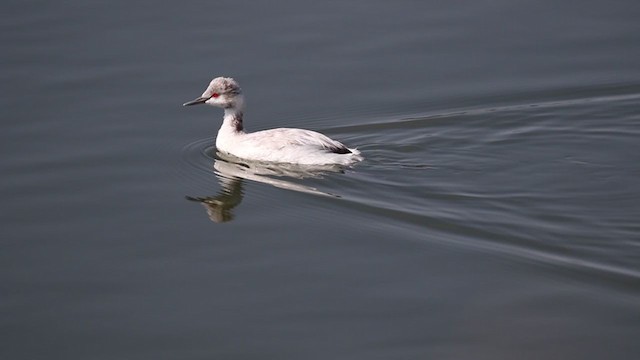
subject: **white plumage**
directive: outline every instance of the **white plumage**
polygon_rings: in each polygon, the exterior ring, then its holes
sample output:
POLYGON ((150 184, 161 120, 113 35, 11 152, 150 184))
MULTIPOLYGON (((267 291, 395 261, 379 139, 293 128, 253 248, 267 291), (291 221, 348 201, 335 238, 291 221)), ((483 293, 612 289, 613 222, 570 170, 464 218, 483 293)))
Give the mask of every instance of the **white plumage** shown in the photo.
POLYGON ((213 79, 201 97, 184 104, 186 106, 204 103, 210 105, 223 108, 225 111, 222 125, 219 130, 216 140, 216 146, 219 151, 241 158, 249 160, 312 165, 325 165, 330 164, 351 165, 363 159, 358 150, 349 148, 341 143, 315 131, 291 128, 281 128, 266 130, 250 133, 245 132, 243 124, 243 112, 244 100, 242 92, 236 81, 231 78, 218 77, 213 79))

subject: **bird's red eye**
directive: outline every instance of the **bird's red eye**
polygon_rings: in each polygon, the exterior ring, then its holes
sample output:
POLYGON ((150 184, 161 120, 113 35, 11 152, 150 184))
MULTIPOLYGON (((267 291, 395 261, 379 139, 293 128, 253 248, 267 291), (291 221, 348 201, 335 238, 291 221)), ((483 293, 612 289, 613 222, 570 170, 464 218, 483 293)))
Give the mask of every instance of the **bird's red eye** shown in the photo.
POLYGON ((213 92, 212 97, 215 98, 219 97, 219 94, 218 93, 214 93, 213 92))

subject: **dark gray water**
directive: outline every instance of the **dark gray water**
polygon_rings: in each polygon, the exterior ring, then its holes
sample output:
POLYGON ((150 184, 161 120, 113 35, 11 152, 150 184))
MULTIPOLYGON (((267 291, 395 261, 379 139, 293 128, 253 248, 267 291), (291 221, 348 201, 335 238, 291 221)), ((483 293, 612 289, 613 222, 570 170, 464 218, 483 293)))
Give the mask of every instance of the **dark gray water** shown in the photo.
POLYGON ((413 1, 127 2, 78 1, 74 2, 4 1, 0 7, 2 114, 0 176, 0 359, 631 359, 640 357, 640 4, 636 1, 472 1, 450 2, 413 1), (213 142, 223 112, 210 107, 184 108, 180 104, 199 95, 213 76, 234 76, 241 84, 247 99, 246 128, 253 130, 284 126, 314 129, 360 149, 367 159, 350 170, 304 178, 252 172, 214 158, 213 142))

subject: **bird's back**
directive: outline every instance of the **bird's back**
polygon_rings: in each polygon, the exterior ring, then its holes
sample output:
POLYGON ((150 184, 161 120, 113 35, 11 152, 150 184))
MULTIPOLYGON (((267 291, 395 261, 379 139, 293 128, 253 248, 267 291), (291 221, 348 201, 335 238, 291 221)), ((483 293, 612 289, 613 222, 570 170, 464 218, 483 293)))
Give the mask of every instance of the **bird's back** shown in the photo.
POLYGON ((355 149, 349 149, 345 145, 322 134, 311 130, 288 128, 279 128, 249 133, 240 134, 230 143, 218 149, 239 157, 261 161, 290 162, 304 164, 323 164, 336 163, 346 165, 362 160, 359 151, 355 149))

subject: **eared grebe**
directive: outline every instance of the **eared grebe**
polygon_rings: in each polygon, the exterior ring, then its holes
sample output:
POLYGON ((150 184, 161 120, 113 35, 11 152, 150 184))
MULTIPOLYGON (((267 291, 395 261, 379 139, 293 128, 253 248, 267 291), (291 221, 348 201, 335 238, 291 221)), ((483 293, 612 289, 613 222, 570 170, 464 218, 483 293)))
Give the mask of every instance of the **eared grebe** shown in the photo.
POLYGON ((218 77, 213 79, 201 97, 183 104, 185 106, 200 104, 206 104, 223 108, 224 112, 223 122, 218 132, 216 140, 216 146, 219 151, 247 160, 310 165, 336 164, 343 165, 350 165, 363 159, 358 150, 348 148, 341 143, 317 132, 302 129, 288 128, 279 128, 249 133, 245 132, 243 124, 243 111, 244 99, 241 89, 236 81, 232 78, 218 77))

